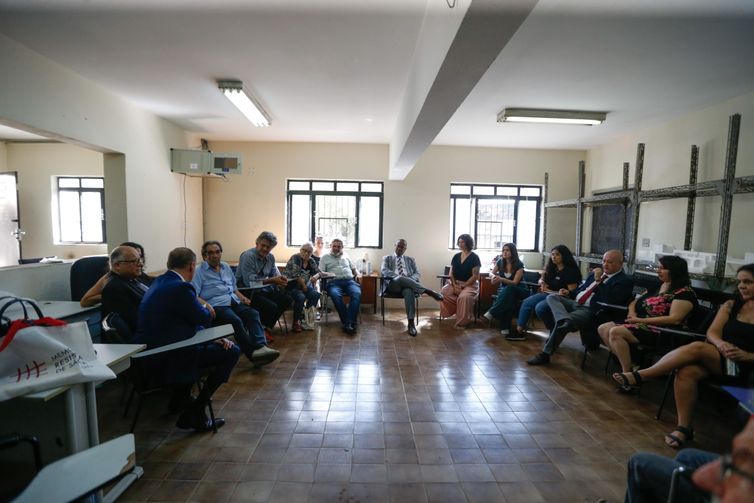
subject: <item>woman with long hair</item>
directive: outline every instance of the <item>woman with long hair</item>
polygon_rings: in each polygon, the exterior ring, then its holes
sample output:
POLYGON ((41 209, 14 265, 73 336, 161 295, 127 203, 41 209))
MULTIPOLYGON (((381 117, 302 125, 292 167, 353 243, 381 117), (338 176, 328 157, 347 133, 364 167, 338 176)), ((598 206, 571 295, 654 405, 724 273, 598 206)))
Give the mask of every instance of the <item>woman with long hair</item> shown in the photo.
POLYGON ((647 369, 613 374, 613 378, 620 385, 640 386, 643 380, 659 377, 677 370, 674 386, 678 425, 674 431, 665 436, 665 441, 668 446, 677 449, 687 442, 693 439, 692 416, 697 397, 698 382, 710 376, 730 376, 725 379, 730 383, 745 386, 754 372, 754 264, 746 264, 737 270, 737 296, 720 307, 707 333, 707 340, 703 342, 695 342, 679 347, 663 356, 657 363, 647 369))
MULTIPOLYGON (((659 334, 658 326, 685 328, 684 322, 697 304, 696 296, 692 288, 686 261, 679 256, 669 255, 660 258, 657 274, 661 284, 658 290, 646 293, 629 304, 627 316, 623 324, 608 322, 598 326, 598 333, 603 342, 619 360, 623 372, 630 372, 632 368, 630 346, 636 344, 655 345, 659 334)), ((631 392, 631 386, 627 384, 618 388, 622 392, 631 392)))
POLYGON ((483 316, 489 320, 496 319, 500 321, 501 327, 501 334, 510 339, 511 323, 517 300, 525 298, 528 294, 528 290, 519 283, 523 280, 524 265, 519 258, 516 246, 512 243, 503 244, 501 255, 494 267, 490 277, 492 286, 500 284, 495 301, 488 311, 483 316))
POLYGON ((547 304, 546 299, 549 294, 556 294, 562 289, 575 290, 581 282, 582 276, 577 263, 568 247, 562 244, 553 247, 539 282, 540 286, 539 292, 528 297, 522 303, 517 319, 516 333, 507 339, 514 340, 521 340, 525 338, 526 328, 533 309, 537 315, 550 331, 554 325, 554 320, 547 304))

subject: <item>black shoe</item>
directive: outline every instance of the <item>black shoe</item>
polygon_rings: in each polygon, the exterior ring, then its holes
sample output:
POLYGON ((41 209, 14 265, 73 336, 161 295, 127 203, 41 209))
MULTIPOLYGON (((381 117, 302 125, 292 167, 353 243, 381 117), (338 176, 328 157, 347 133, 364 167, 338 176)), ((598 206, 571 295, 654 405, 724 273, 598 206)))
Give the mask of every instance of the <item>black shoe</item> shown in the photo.
POLYGON ((415 325, 413 321, 410 321, 408 325, 408 334, 413 337, 414 337, 417 335, 417 331, 415 325))
POLYGON ((505 339, 509 341, 521 341, 526 340, 526 338, 525 333, 522 333, 515 330, 512 330, 509 334, 505 336, 505 339))
POLYGON ((441 301, 444 299, 443 295, 433 290, 429 289, 425 289, 425 293, 433 298, 437 301, 441 301))
POLYGON ((550 355, 543 352, 541 352, 526 362, 531 365, 540 365, 549 364, 550 360, 550 355))
POLYGON ((356 328, 354 324, 350 324, 350 323, 345 325, 345 330, 348 335, 352 335, 356 334, 356 328))
POLYGON ((203 409, 199 410, 194 408, 190 408, 183 412, 176 422, 176 427, 183 429, 192 429, 199 432, 205 432, 224 426, 225 422, 225 418, 215 418, 214 425, 211 419, 207 417, 203 409))

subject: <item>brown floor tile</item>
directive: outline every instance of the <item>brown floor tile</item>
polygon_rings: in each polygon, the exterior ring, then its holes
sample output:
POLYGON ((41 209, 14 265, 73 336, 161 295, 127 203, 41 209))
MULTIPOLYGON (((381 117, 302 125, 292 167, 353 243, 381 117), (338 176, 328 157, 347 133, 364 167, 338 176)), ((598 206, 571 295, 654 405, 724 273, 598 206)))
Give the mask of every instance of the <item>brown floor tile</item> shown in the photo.
MULTIPOLYGON (((452 320, 439 322, 434 311, 421 311, 420 337, 406 337, 403 309, 389 310, 384 328, 379 316, 373 316, 368 306, 362 311, 363 322, 356 337, 347 337, 340 331, 335 314, 314 332, 279 336, 274 346, 283 353, 274 364, 252 372, 244 360, 214 398, 215 411, 229 422, 216 434, 198 434, 174 428, 175 417, 164 415, 164 400, 147 400, 136 431, 137 461, 147 473, 122 496, 121 501, 261 501, 350 503, 371 501, 532 502, 550 501, 621 500, 625 489, 626 460, 639 449, 673 456, 663 443, 663 435, 674 426, 672 406, 660 422, 652 419, 664 382, 648 382, 640 397, 616 394, 611 380, 603 375, 605 351, 590 353, 586 371, 579 370, 580 346, 578 337, 568 337, 548 367, 528 367, 524 360, 542 348, 538 335, 513 345, 482 324, 465 331, 454 330, 452 320)), ((121 387, 108 382, 97 390, 102 439, 121 435, 130 424, 122 418, 121 387)), ((728 418, 702 406, 695 421, 698 437, 694 446, 713 450, 729 444, 733 434, 728 418)))

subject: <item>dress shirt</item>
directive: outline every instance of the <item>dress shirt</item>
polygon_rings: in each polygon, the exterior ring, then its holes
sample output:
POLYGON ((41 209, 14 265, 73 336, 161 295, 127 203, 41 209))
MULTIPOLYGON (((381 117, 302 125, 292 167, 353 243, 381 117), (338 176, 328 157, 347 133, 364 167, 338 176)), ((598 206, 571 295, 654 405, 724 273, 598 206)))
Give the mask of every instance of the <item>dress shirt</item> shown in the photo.
POLYGON ((340 257, 336 257, 331 254, 326 254, 321 258, 320 265, 320 271, 327 272, 334 274, 336 279, 353 279, 353 266, 348 256, 342 253, 340 257))
POLYGON ((263 258, 259 256, 255 247, 243 252, 240 258, 236 274, 236 279, 243 279, 243 283, 249 287, 255 289, 266 288, 272 285, 265 285, 263 282, 264 279, 280 276, 280 272, 275 264, 275 257, 270 253, 263 258))
POLYGON ((220 272, 214 270, 207 262, 203 262, 196 269, 192 283, 197 291, 197 295, 214 307, 223 307, 230 306, 233 301, 240 304, 240 299, 235 295, 236 287, 236 280, 231 268, 226 262, 220 262, 220 272))
POLYGON ((608 275, 603 273, 599 282, 595 280, 589 287, 582 291, 577 295, 575 299, 577 302, 583 297, 587 295, 591 295, 587 299, 582 305, 589 306, 593 299, 590 292, 596 289, 600 284, 604 284, 615 274, 608 275))

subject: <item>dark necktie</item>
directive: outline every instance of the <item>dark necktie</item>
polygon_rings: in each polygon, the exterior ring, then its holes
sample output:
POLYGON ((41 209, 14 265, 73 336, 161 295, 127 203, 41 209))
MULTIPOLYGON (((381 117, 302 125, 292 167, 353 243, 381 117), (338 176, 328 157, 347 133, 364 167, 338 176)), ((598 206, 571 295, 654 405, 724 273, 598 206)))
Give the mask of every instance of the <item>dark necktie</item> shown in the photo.
POLYGON ((403 263, 402 256, 398 256, 397 258, 397 262, 398 272, 399 276, 406 276, 404 266, 403 268, 403 263))

